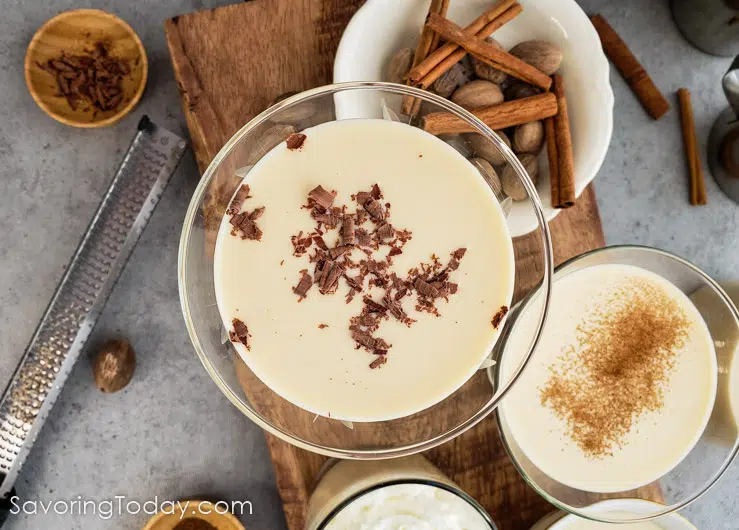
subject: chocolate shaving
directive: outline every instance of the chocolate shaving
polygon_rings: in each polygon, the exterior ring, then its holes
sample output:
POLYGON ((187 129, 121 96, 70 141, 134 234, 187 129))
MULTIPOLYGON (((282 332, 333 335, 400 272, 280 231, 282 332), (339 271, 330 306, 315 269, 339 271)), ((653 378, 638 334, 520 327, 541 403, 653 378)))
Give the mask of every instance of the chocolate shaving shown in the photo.
POLYGON ((316 235, 312 238, 317 247, 324 251, 328 250, 328 248, 323 238, 319 235, 316 235))
POLYGON ((394 234, 394 230, 391 224, 387 223, 383 223, 377 230, 377 235, 380 240, 383 240, 392 238, 394 234))
POLYGON ((353 278, 345 274, 344 277, 348 285, 355 291, 360 292, 363 290, 363 278, 360 276, 356 278, 353 278))
POLYGON ((352 250, 352 246, 348 245, 344 245, 337 247, 333 248, 328 251, 330 260, 335 260, 340 257, 352 250))
POLYGON ((301 133, 292 133, 286 140, 286 145, 289 150, 297 150, 302 148, 306 139, 306 135, 301 133))
POLYGON ((366 310, 371 313, 380 313, 384 314, 387 310, 387 308, 381 304, 378 303, 368 296, 365 296, 363 299, 365 306, 366 310))
POLYGON ((492 326, 496 329, 499 327, 509 310, 507 306, 501 306, 499 310, 495 313, 491 321, 492 326))
POLYGON ((364 314, 359 317, 358 323, 363 326, 365 327, 372 328, 376 326, 377 324, 377 320, 370 314, 364 314))
POLYGON ((336 195, 327 191, 320 185, 309 192, 308 196, 309 200, 313 201, 317 205, 327 210, 330 208, 333 203, 335 196, 336 195))
POLYGON ((456 250, 451 254, 457 259, 460 260, 465 256, 467 249, 465 248, 460 248, 456 250))
POLYGON ((372 188, 371 193, 372 198, 379 200, 383 198, 383 195, 378 185, 379 184, 373 184, 372 188))
POLYGON ((415 281, 414 286, 417 291, 420 295, 425 296, 431 298, 435 298, 439 296, 438 289, 433 286, 419 277, 415 281))
POLYGON ((381 204, 377 200, 373 199, 369 199, 368 201, 363 204, 365 209, 373 220, 380 221, 385 219, 385 213, 383 208, 381 204))
POLYGON ((353 245, 355 241, 355 222, 353 217, 349 216, 345 216, 343 221, 341 234, 344 245, 353 245))
POLYGON ((320 329, 324 329, 328 327, 329 327, 329 325, 324 323, 322 323, 318 325, 319 330, 320 329))
POLYGON ((387 362, 387 357, 385 354, 381 354, 376 357, 369 365, 370 369, 374 369, 379 368, 384 364, 387 362))
POLYGON ((243 184, 239 188, 231 202, 230 206, 227 213, 232 215, 238 213, 243 203, 249 196, 250 188, 248 184, 243 184))
POLYGON ((361 345, 369 349, 374 349, 377 342, 377 340, 367 333, 360 331, 353 331, 352 335, 352 339, 361 345))
POLYGON ((339 221, 339 217, 333 214, 327 213, 322 213, 316 210, 315 210, 310 214, 316 221, 324 225, 328 228, 332 229, 337 226, 339 221))
POLYGON ((248 328, 244 322, 239 319, 235 318, 232 321, 233 331, 229 333, 229 337, 232 342, 237 343, 242 343, 249 351, 248 339, 249 335, 248 328))
POLYGON ((257 208, 248 215, 248 218, 253 221, 256 220, 261 217, 265 210, 265 207, 262 206, 257 208))
POLYGON ((360 205, 364 206, 369 200, 373 199, 372 194, 369 192, 361 191, 356 194, 356 200, 360 205))
POLYGON ((402 322, 405 322, 407 315, 403 309, 399 302, 391 298, 389 293, 384 296, 383 301, 389 312, 391 314, 398 320, 402 322))
POLYGON ((362 228, 356 228, 356 239, 359 246, 370 246, 372 243, 371 236, 368 231, 362 228))
MULTIPOLYGON (((237 213, 231 217, 229 221, 231 225, 238 229, 243 221, 247 216, 243 213, 237 213)), ((232 232, 233 235, 236 232, 232 232)))
POLYGON ((389 252, 387 256, 391 257, 402 254, 403 252, 401 248, 396 247, 392 247, 389 252))
POLYGON ((341 265, 337 262, 331 261, 325 266, 320 280, 319 286, 322 293, 332 292, 336 285, 339 278, 343 272, 341 265))
POLYGON ((383 339, 381 338, 376 338, 375 341, 375 350, 382 350, 386 352, 392 346, 383 339))
POLYGON ((93 50, 87 51, 87 55, 69 55, 63 51, 60 57, 50 59, 43 63, 35 63, 42 69, 54 76, 60 96, 65 97, 70 108, 76 111, 80 101, 88 102, 89 106, 81 110, 94 112, 115 110, 124 102, 123 85, 123 78, 131 73, 127 61, 110 55, 105 43, 95 42, 93 50))
POLYGON ((366 217, 367 215, 365 210, 363 209, 358 209, 356 212, 356 223, 359 227, 360 226, 366 221, 366 217))
POLYGON ((298 295, 301 299, 306 297, 307 292, 309 291, 313 284, 313 280, 306 270, 302 270, 301 273, 301 278, 297 286, 293 288, 294 293, 298 295))

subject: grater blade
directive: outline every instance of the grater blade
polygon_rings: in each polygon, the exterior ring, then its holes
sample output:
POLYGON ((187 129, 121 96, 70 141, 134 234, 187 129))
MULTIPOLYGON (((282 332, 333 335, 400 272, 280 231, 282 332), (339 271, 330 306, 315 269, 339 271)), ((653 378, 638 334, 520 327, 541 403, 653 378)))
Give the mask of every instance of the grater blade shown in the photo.
POLYGON ((187 147, 184 139, 156 125, 144 116, 139 123, 137 133, 50 302, 8 386, 0 399, 0 500, 8 495, 30 450, 100 314, 134 247, 187 147))

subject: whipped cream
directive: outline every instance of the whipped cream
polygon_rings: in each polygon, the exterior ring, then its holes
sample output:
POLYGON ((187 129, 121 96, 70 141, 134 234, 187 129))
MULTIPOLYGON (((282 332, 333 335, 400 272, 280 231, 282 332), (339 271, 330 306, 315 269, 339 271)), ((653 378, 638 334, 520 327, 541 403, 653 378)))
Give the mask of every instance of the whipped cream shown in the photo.
POLYGON ((380 488, 365 494, 352 502, 335 516, 326 526, 326 530, 486 530, 490 530, 491 526, 475 507, 462 498, 442 488, 424 484, 397 484, 380 488))

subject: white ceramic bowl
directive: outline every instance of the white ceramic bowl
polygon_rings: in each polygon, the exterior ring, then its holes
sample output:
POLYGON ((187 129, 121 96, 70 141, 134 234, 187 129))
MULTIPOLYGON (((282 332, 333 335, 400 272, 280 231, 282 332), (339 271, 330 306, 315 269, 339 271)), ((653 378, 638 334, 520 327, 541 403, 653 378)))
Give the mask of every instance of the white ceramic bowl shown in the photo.
MULTIPOLYGON (((616 499, 596 503, 588 508, 594 513, 603 513, 615 511, 625 511, 630 513, 648 515, 664 507, 644 500, 632 499, 616 499)), ((545 516, 529 530, 569 530, 575 522, 582 519, 574 515, 558 511, 545 516)), ((649 522, 664 530, 697 530, 687 519, 677 514, 671 514, 649 522)), ((600 523, 592 522, 593 528, 604 529, 608 528, 628 530, 632 525, 600 523)))
MULTIPOLYGON (((539 39, 553 42, 562 46, 564 57, 560 70, 565 79, 572 133, 577 195, 581 193, 594 178, 604 159, 612 134, 614 97, 609 82, 609 64, 604 54, 598 37, 588 18, 574 0, 520 0, 524 12, 493 34, 504 47, 509 48, 523 40, 539 39)), ((391 57, 399 48, 415 46, 428 9, 429 0, 368 0, 347 26, 338 49, 334 66, 334 82, 386 80, 386 66, 391 57)), ((378 117, 380 103, 366 97, 337 101, 338 118, 355 117, 378 117)), ((449 18, 465 26, 491 5, 490 0, 457 0, 450 5, 449 18)), ((536 229, 536 221, 524 206, 514 204, 508 223, 513 236, 522 235, 536 229)), ((559 211, 551 207, 546 155, 542 155, 539 160, 540 172, 538 187, 547 220, 553 219, 559 211)))

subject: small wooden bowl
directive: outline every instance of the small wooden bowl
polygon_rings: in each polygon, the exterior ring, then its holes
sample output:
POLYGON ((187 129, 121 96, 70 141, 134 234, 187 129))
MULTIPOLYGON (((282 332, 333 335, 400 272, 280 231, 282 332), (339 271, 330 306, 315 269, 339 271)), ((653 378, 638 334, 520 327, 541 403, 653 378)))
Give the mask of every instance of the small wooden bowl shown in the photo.
MULTIPOLYGON (((173 513, 159 513, 152 517, 145 526, 143 530, 174 530, 183 519, 194 518, 207 522, 218 530, 245 530, 244 526, 240 523, 234 515, 230 513, 216 513, 216 507, 213 503, 206 501, 190 500, 187 509, 188 513, 183 513, 181 506, 175 503, 173 513), (198 513, 198 506, 203 511, 207 511, 211 513, 198 513)), ((183 504, 189 501, 181 501, 183 504)))
POLYGON ((139 38, 131 27, 118 17, 100 10, 90 9, 80 9, 61 13, 48 21, 36 32, 28 47, 25 59, 25 77, 28 88, 33 98, 44 111, 59 122, 76 127, 88 128, 112 125, 132 110, 143 94, 148 74, 148 63, 145 50, 139 38), (125 76, 122 82, 123 101, 116 109, 96 112, 85 110, 86 105, 79 105, 76 111, 72 109, 64 96, 60 96, 55 77, 38 65, 46 63, 51 58, 59 58, 63 51, 73 55, 83 55, 92 50, 96 42, 104 42, 111 56, 126 60, 131 70, 130 75, 125 76))

